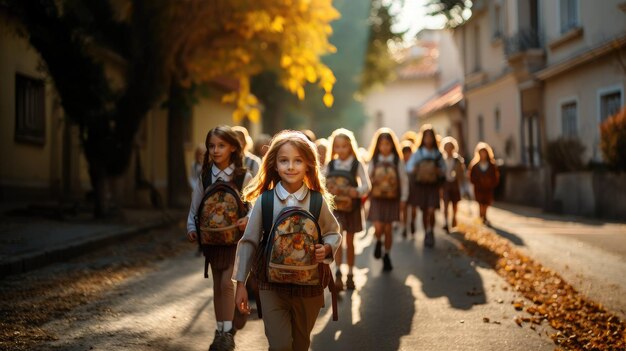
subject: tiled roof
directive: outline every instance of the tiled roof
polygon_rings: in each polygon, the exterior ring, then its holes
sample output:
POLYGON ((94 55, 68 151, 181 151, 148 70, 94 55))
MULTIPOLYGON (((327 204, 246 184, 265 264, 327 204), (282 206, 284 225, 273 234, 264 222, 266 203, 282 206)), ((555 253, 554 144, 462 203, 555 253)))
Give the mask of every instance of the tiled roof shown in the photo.
POLYGON ((457 83, 445 90, 439 93, 430 99, 425 102, 422 106, 420 106, 417 112, 420 117, 428 115, 440 110, 448 107, 453 106, 458 103, 463 99, 463 93, 462 84, 457 83))
POLYGON ((401 51, 397 56, 397 60, 400 62, 396 72, 400 79, 411 79, 433 77, 438 73, 438 62, 439 50, 437 42, 427 41, 419 41, 415 45, 401 51))

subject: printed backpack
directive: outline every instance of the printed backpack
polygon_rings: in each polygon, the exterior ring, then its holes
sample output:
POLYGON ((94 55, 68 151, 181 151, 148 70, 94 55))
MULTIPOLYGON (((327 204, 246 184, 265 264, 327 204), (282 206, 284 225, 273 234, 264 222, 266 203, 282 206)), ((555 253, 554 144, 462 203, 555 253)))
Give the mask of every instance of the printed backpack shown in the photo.
POLYGON ((399 186, 398 163, 399 160, 396 154, 394 158, 394 162, 381 162, 377 160, 373 162, 374 169, 372 173, 372 184, 371 197, 378 199, 395 199, 399 198, 399 186))
POLYGON ((359 199, 354 199, 348 195, 350 188, 358 186, 356 179, 356 175, 359 163, 357 159, 354 159, 350 171, 340 170, 335 169, 334 161, 329 162, 328 167, 328 173, 326 177, 326 185, 329 192, 335 196, 335 210, 342 212, 350 212, 359 207, 359 199))
MULTIPOLYGON (((439 167, 439 163, 442 158, 442 156, 439 152, 435 158, 425 158, 420 161, 415 167, 414 174, 415 178, 415 182, 419 184, 430 185, 434 185, 440 183, 442 180, 441 174, 440 176, 437 171, 439 167)), ((423 152, 419 148, 417 152, 423 152)))
MULTIPOLYGON (((324 244, 318 221, 322 206, 323 198, 318 191, 310 191, 310 203, 309 210, 297 206, 285 207, 278 215, 275 221, 273 221, 274 189, 263 192, 261 201, 263 224, 263 235, 259 249, 261 262, 257 264, 257 276, 269 283, 328 287, 331 292, 333 307, 333 320, 337 320, 337 312, 336 301, 337 293, 329 265, 322 263, 317 263, 315 259, 315 244, 324 244)), ((258 305, 259 315, 261 316, 260 308, 258 305)))

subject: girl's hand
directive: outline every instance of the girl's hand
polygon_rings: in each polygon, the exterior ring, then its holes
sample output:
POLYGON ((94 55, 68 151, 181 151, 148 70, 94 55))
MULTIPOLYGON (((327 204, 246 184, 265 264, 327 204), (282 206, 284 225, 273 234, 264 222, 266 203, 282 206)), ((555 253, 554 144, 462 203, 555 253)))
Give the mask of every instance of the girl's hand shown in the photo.
POLYGON ((323 244, 325 245, 320 244, 316 244, 315 247, 315 258, 317 263, 323 262, 326 257, 331 253, 332 249, 329 244, 323 244))
POLYGON ((239 229, 239 230, 244 231, 247 225, 248 221, 248 217, 246 216, 247 217, 243 217, 237 220, 237 223, 236 223, 239 229))
POLYGON ((187 237, 189 242, 196 242, 198 237, 196 232, 194 231, 187 233, 187 237))
POLYGON ((235 296, 235 304, 239 311, 243 314, 250 314, 250 308, 248 302, 248 295, 246 287, 244 282, 239 282, 238 280, 237 284, 235 296))

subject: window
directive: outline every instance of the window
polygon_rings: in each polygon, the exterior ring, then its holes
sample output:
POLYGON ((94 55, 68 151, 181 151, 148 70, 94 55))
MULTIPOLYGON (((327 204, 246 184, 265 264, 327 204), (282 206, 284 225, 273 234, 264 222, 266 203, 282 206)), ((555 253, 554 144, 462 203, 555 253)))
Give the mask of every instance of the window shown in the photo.
POLYGON ((494 128, 496 132, 499 132, 501 128, 501 119, 500 108, 498 107, 496 107, 494 113, 494 128))
POLYGON ((622 94, 621 90, 615 90, 613 91, 607 92, 600 95, 600 123, 604 122, 607 118, 617 113, 620 109, 622 105, 622 94))
POLYGON ((479 141, 483 141, 485 140, 484 135, 484 119, 482 115, 479 115, 478 118, 478 137, 479 141))
POLYGON ((481 48, 480 43, 480 27, 475 25, 474 30, 474 49, 473 47, 474 53, 474 72, 477 72, 481 70, 481 57, 480 52, 481 48))
POLYGON ((560 0, 560 7, 559 11, 560 17, 560 25, 561 33, 565 33, 579 26, 578 9, 578 0, 560 0))
POLYGON ((577 102, 573 101, 561 105, 562 133, 564 137, 570 138, 574 138, 578 136, 577 117, 577 102))
POLYGON ((20 74, 16 74, 15 81, 15 116, 16 120, 15 129, 15 140, 17 141, 44 144, 45 140, 45 86, 43 80, 34 79, 20 74))
POLYGON ((418 115, 416 110, 414 109, 409 109, 408 113, 409 117, 408 128, 411 129, 417 129, 418 123, 418 115))
POLYGON ((384 124, 383 117, 384 117, 383 112, 379 110, 379 111, 376 112, 375 119, 375 125, 377 129, 383 127, 383 122, 384 124))
POLYGON ((503 35, 503 23, 502 8, 501 4, 497 3, 495 3, 493 9, 493 39, 501 38, 503 35))

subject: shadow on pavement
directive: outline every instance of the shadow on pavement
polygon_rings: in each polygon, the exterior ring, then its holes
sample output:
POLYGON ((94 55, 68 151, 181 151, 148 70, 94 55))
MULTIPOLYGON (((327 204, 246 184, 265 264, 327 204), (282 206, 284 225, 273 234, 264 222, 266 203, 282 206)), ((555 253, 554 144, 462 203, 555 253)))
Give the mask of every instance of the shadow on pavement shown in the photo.
POLYGON ((341 301, 339 305, 339 322, 329 321, 325 329, 313 339, 311 347, 314 350, 395 350, 399 349, 401 337, 410 333, 413 316, 415 312, 414 305, 414 299, 410 288, 404 284, 405 276, 396 274, 377 274, 373 276, 369 272, 366 284, 357 292, 343 292, 341 301), (352 312, 353 299, 360 299, 357 313, 352 312), (361 319, 357 321, 353 319, 356 314, 361 319))
POLYGON ((496 226, 492 224, 489 228, 493 230, 500 236, 507 239, 515 245, 518 246, 525 246, 524 240, 520 237, 513 233, 507 231, 496 226))

